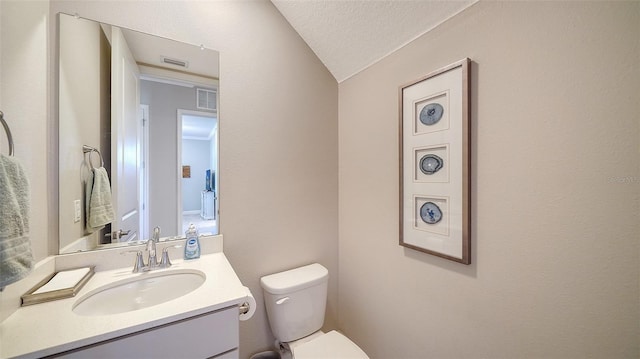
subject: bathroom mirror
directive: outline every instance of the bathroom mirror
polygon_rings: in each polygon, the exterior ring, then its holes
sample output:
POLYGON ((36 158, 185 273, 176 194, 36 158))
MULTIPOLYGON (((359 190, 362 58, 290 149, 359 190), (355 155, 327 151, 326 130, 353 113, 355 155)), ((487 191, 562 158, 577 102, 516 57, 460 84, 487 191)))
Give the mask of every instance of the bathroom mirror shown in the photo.
POLYGON ((218 137, 219 55, 216 51, 65 14, 59 14, 58 71, 59 158, 59 254, 137 244, 147 240, 155 226, 161 227, 161 240, 183 238, 185 230, 191 222, 197 225, 201 234, 219 234, 218 202, 218 137), (108 215, 109 199, 113 209, 113 216, 108 215))

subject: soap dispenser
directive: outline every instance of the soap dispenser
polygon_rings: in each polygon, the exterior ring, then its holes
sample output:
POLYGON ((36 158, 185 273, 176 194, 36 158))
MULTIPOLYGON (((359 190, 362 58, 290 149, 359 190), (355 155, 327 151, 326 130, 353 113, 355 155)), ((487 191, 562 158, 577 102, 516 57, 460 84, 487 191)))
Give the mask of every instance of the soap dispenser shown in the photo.
POLYGON ((192 222, 185 233, 186 241, 184 249, 184 259, 186 260, 199 258, 201 253, 200 243, 199 241, 198 232, 194 224, 192 222))

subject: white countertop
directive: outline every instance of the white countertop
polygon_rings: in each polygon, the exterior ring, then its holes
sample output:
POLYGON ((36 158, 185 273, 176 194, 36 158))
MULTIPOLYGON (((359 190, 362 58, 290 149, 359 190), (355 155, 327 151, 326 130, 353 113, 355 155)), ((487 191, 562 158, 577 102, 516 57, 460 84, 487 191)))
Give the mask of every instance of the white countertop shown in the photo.
POLYGON ((129 312, 104 316, 81 316, 72 311, 73 304, 86 293, 107 284, 129 278, 145 276, 149 273, 131 273, 132 267, 121 268, 96 272, 75 297, 22 307, 0 324, 0 337, 2 341, 0 348, 0 358, 38 358, 129 334, 157 326, 224 308, 241 304, 245 301, 249 291, 241 283, 224 254, 220 252, 202 255, 199 259, 186 261, 179 259, 172 260, 173 266, 167 269, 156 270, 151 273, 181 269, 194 269, 206 273, 206 280, 202 285, 193 291, 179 298, 157 305, 129 312))

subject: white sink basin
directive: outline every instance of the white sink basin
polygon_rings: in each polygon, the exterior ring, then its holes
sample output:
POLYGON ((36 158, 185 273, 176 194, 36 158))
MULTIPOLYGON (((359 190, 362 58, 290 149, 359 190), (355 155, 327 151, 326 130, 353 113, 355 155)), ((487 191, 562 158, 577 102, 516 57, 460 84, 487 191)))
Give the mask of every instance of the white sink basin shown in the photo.
POLYGON ((175 270, 144 273, 133 278, 112 283, 96 289, 79 298, 73 305, 73 310, 76 314, 88 316, 108 315, 133 311, 157 305, 180 297, 191 292, 199 287, 204 283, 206 276, 202 271, 181 269, 175 270))

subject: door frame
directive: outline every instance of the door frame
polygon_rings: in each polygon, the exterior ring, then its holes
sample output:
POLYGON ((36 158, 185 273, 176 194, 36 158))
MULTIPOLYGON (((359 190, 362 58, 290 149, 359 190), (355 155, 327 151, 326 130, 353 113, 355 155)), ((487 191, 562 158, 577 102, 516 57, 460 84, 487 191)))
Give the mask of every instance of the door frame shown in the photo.
POLYGON ((149 215, 149 134, 149 105, 145 104, 140 104, 142 118, 140 122, 142 138, 142 164, 141 179, 140 204, 142 215, 140 216, 141 228, 140 240, 141 240, 150 238, 149 215))
MULTIPOLYGON (((176 174, 177 181, 176 185, 177 201, 177 226, 178 236, 181 233, 183 224, 182 221, 183 217, 182 184, 182 119, 183 115, 189 115, 203 117, 214 118, 218 121, 217 111, 215 112, 208 112, 184 109, 177 109, 177 121, 176 119, 177 127, 177 152, 177 169, 176 174)), ((216 182, 217 180, 218 173, 219 147, 217 139, 216 138, 216 155, 218 158, 216 161, 216 182)), ((216 136, 218 135, 218 131, 216 131, 216 136)))

